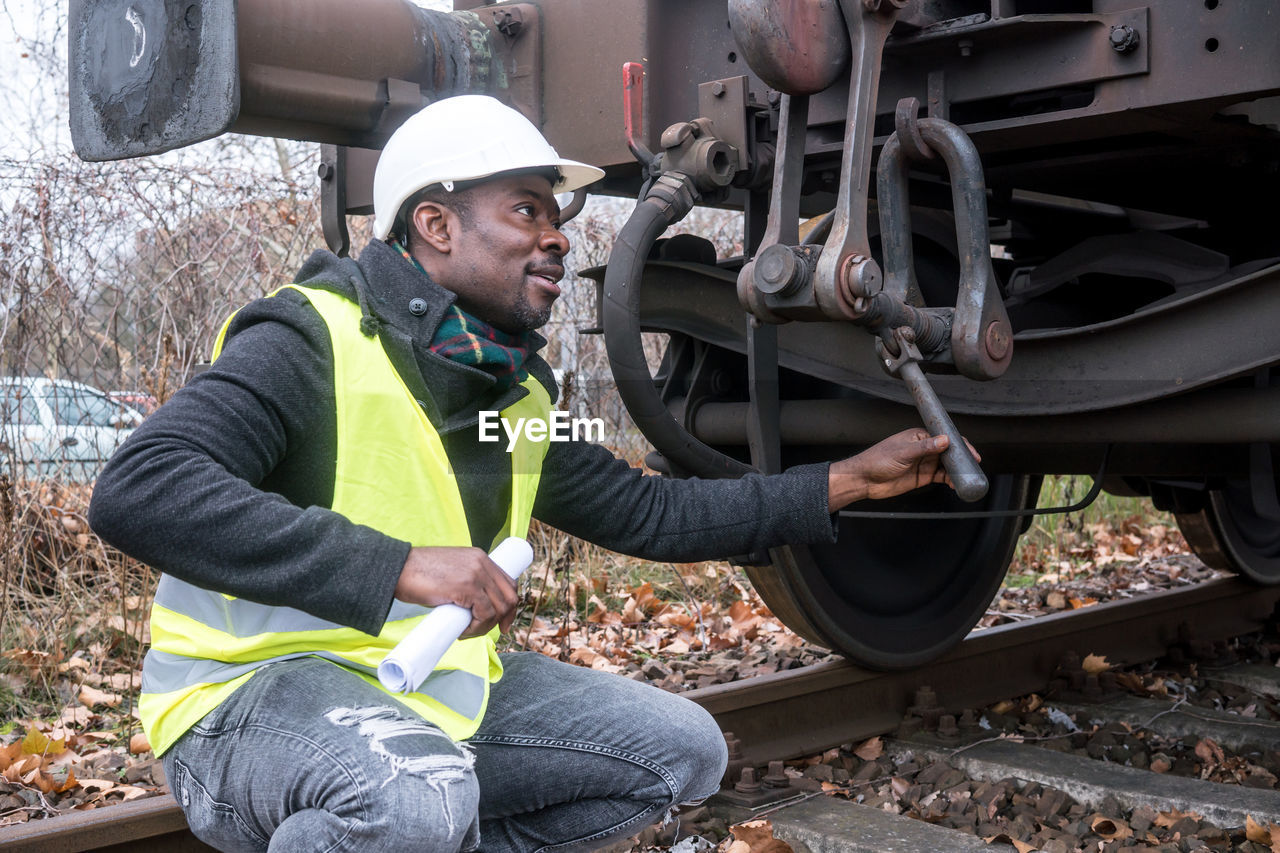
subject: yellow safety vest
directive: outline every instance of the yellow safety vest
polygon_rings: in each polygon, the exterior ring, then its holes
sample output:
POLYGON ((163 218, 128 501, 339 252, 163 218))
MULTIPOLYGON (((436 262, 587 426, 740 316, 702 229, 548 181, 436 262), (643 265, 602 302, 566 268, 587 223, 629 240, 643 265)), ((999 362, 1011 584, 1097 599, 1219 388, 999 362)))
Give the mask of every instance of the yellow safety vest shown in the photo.
MULTIPOLYGON (((153 749, 158 756, 266 664, 304 656, 318 656, 350 669, 383 692, 375 669, 388 652, 429 612, 428 608, 396 601, 377 637, 291 608, 263 605, 201 588, 168 575, 161 575, 151 613, 152 645, 144 660, 139 713, 153 749)), ((393 366, 377 337, 366 337, 359 331, 360 307, 330 291, 288 285, 304 294, 328 326, 333 351, 337 423, 337 452, 332 509, 353 521, 418 546, 471 546, 469 530, 457 483, 437 432, 393 366)), ((495 644, 497 628, 485 636, 455 642, 417 692, 395 696, 457 741, 475 733, 487 706, 490 685, 503 675, 495 644)), ((547 445, 521 436, 512 451, 511 502, 506 523, 494 543, 509 536, 526 537, 547 445)), ((529 393, 502 412, 503 418, 548 418, 551 396, 532 376, 522 383, 529 393)), ((231 320, 226 321, 213 351, 216 360, 231 320)))

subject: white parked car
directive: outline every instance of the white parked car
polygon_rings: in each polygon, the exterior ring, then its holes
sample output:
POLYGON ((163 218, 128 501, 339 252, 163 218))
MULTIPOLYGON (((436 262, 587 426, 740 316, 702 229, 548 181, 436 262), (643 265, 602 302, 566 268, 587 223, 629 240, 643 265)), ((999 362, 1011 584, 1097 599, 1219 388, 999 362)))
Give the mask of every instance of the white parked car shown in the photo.
POLYGON ((76 482, 92 482, 107 459, 141 421, 143 416, 135 409, 110 398, 105 392, 77 382, 36 377, 0 377, 0 472, 27 479, 54 477, 76 482))

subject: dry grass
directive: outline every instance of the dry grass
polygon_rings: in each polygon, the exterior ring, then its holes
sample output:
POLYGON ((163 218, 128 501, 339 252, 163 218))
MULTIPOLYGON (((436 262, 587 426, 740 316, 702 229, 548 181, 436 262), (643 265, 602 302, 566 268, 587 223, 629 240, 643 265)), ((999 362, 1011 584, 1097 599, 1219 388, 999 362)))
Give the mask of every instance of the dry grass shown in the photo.
MULTIPOLYGON (((1170 513, 1158 511, 1146 498, 1117 497, 1103 492, 1094 503, 1078 513, 1035 516, 1029 531, 1023 535, 1011 565, 1006 585, 1021 586, 1046 573, 1088 573, 1100 554, 1119 549, 1131 555, 1160 545, 1164 550, 1190 551, 1170 513)), ((1092 477, 1051 475, 1044 478, 1038 501, 1039 508, 1072 505, 1084 497, 1093 485, 1092 477)))
POLYGON ((31 719, 56 714, 68 701, 66 680, 59 677, 69 672, 89 672, 102 676, 137 671, 147 638, 145 616, 154 584, 153 573, 144 565, 107 546, 87 528, 86 515, 91 487, 52 480, 12 482, 0 477, 0 625, 0 725, 16 718, 31 719))

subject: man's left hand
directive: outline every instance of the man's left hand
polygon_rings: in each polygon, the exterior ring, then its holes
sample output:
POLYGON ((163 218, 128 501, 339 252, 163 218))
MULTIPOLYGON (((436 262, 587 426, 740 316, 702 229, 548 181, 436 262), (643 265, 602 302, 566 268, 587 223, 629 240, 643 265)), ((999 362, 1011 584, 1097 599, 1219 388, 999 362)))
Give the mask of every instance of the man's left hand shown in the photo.
MULTIPOLYGON (((861 453, 832 464, 829 475, 829 511, 834 512, 856 500, 888 498, 933 483, 950 483, 939 457, 950 446, 947 435, 931 436, 925 429, 915 428, 892 435, 861 453)), ((970 445, 976 459, 981 459, 970 445)))

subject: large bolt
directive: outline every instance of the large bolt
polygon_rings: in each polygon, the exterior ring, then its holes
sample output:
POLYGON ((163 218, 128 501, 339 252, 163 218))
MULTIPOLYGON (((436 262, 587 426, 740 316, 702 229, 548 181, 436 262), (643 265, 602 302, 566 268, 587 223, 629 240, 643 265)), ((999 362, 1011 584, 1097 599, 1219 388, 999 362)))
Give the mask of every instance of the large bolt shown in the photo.
POLYGON ((523 24, 521 13, 518 10, 504 11, 494 11, 494 19, 497 28, 501 33, 509 38, 514 38, 520 34, 523 24))
POLYGON ((765 248, 757 257, 754 268, 754 279, 757 289, 764 293, 782 295, 786 295, 798 290, 809 280, 809 271, 807 266, 798 259, 790 247, 782 244, 775 244, 765 248))
POLYGON ((998 320, 991 322, 986 329, 985 338, 985 347, 988 354, 991 358, 997 361, 1001 360, 1008 355, 1011 341, 1008 327, 1002 322, 998 320))
POLYGON ((750 767, 743 767, 739 780, 734 786, 735 790, 742 793, 754 793, 762 790, 762 784, 758 779, 754 768, 750 767))
POLYGON ((773 788, 785 788, 791 786, 791 778, 785 773, 784 764, 781 760, 769 761, 768 770, 762 781, 766 787, 773 788))
POLYGON ((1126 24, 1121 24, 1110 27, 1109 40, 1111 46, 1116 52, 1125 53, 1132 51, 1137 47, 1140 41, 1139 33, 1132 27, 1126 24))
POLYGON ((728 761, 724 777, 721 779, 724 785, 733 784, 740 770, 747 766, 742 751, 742 741, 732 732, 723 732, 728 754, 728 761))
POLYGON ((724 96, 726 92, 726 88, 723 82, 719 81, 716 81, 712 83, 710 91, 713 97, 720 98, 724 96))
POLYGON ((883 284, 878 267, 872 259, 853 253, 844 260, 839 273, 838 281, 842 286, 843 295, 847 304, 851 305, 860 297, 873 296, 882 289, 883 284))

